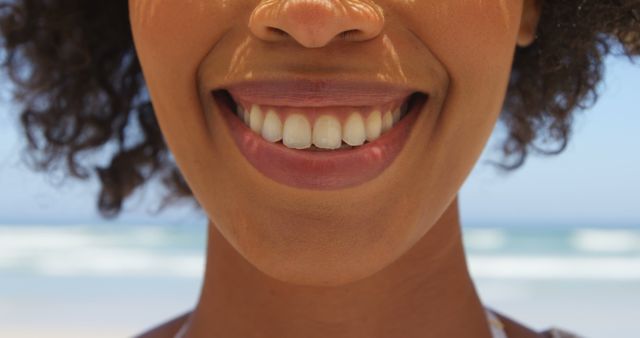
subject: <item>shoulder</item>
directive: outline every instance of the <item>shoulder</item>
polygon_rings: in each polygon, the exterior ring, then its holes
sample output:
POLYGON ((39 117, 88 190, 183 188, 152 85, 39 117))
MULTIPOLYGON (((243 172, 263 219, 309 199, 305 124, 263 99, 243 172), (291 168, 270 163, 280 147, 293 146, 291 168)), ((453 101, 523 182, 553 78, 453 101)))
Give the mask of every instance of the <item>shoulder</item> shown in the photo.
MULTIPOLYGON (((579 336, 557 329, 551 329, 540 332, 536 331, 517 321, 505 315, 495 311, 492 310, 503 324, 506 335, 510 338, 579 338, 579 336)), ((173 338, 189 317, 192 312, 188 312, 135 336, 135 338, 173 338)))
POLYGON ((134 338, 173 338, 184 324, 189 317, 192 312, 188 312, 183 314, 168 321, 146 331, 138 335, 134 336, 134 338))
POLYGON ((549 329, 541 332, 535 330, 503 314, 493 311, 497 315, 499 319, 503 324, 506 335, 510 338, 581 338, 578 336, 556 328, 549 329))

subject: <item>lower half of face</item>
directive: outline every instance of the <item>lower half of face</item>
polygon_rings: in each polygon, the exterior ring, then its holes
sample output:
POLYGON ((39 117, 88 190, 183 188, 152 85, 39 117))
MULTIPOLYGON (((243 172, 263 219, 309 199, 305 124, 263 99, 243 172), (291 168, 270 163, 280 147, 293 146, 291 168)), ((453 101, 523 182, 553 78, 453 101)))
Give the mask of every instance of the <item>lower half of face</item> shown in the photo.
POLYGON ((506 89, 522 8, 521 1, 489 1, 459 0, 410 2, 393 0, 329 1, 324 9, 310 5, 315 2, 295 1, 300 6, 281 6, 288 0, 272 1, 242 0, 232 1, 130 0, 131 18, 136 47, 163 134, 187 182, 216 229, 254 266, 268 275, 284 281, 310 285, 337 285, 368 277, 396 260, 424 235, 446 210, 481 153, 499 114, 506 89), (327 87, 334 81, 354 81, 401 84, 416 90, 386 103, 357 102, 363 89, 342 86, 339 92, 327 87), (328 85, 314 88, 324 91, 314 100, 311 92, 301 101, 298 87, 262 85, 275 79, 317 80, 328 85), (371 16, 338 17, 331 5, 370 7, 371 16), (337 29, 321 36, 304 29, 312 13, 322 13, 325 21, 317 26, 337 29), (351 41, 333 33, 362 28, 369 36, 351 41), (322 105, 326 92, 353 104, 322 105), (276 27, 268 34, 258 32, 259 27, 276 27), (237 83, 251 84, 233 92, 237 83))

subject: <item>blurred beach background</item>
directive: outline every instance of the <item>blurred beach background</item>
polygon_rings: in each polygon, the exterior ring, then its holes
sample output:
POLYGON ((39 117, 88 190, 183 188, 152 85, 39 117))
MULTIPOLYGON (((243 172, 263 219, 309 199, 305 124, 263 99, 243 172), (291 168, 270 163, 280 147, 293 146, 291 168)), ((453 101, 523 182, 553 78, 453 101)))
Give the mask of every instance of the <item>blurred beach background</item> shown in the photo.
MULTIPOLYGON (((633 66, 624 60, 610 60, 598 105, 576 117, 574 136, 564 154, 549 158, 531 156, 522 169, 504 176, 486 161, 500 158, 495 150, 503 135, 499 126, 478 164, 462 189, 460 199, 465 244, 471 271, 485 305, 540 330, 556 326, 593 338, 640 338, 640 151, 640 65, 633 66)), ((0 337, 129 337, 193 307, 198 297, 203 269, 206 226, 204 216, 188 205, 179 206, 154 216, 149 214, 159 193, 151 189, 139 193, 126 204, 123 216, 111 221, 100 219, 95 210, 96 181, 77 182, 55 175, 33 174, 20 160, 22 144, 15 117, 5 89, 0 114, 0 337)))

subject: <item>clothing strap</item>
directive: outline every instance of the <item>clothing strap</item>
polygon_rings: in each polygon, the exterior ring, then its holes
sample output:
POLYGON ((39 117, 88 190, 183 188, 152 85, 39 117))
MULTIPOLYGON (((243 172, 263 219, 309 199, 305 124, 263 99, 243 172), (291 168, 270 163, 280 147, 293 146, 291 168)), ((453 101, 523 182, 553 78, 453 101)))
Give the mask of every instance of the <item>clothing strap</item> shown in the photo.
POLYGON ((491 310, 487 307, 485 307, 485 311, 492 335, 492 338, 508 338, 504 329, 504 325, 493 312, 492 310, 491 310))

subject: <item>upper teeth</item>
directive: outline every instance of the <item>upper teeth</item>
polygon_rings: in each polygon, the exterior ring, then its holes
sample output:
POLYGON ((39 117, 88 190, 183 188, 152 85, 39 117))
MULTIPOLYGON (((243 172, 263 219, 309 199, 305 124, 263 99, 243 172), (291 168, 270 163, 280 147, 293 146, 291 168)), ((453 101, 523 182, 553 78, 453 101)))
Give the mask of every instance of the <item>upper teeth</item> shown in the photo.
POLYGON ((310 148, 312 144, 319 148, 328 149, 336 149, 341 147, 343 142, 351 146, 358 146, 375 140, 394 126, 407 111, 407 102, 402 105, 396 104, 391 106, 374 108, 368 112, 364 113, 355 109, 345 117, 341 118, 335 114, 305 114, 303 109, 280 109, 273 107, 264 107, 257 104, 251 104, 249 108, 244 108, 242 104, 237 104, 237 112, 241 120, 255 132, 259 134, 268 141, 274 143, 282 140, 283 144, 289 148, 302 149, 310 148))

